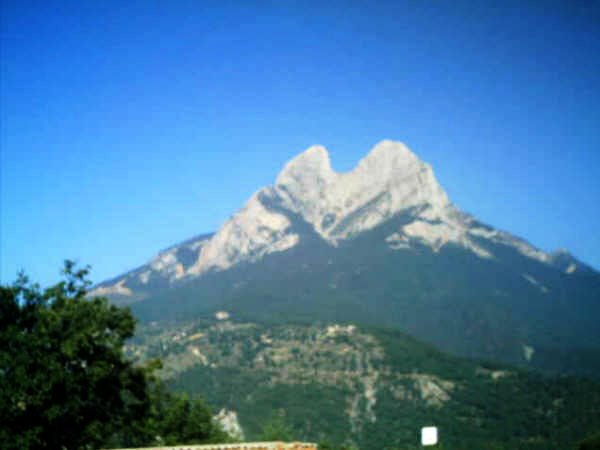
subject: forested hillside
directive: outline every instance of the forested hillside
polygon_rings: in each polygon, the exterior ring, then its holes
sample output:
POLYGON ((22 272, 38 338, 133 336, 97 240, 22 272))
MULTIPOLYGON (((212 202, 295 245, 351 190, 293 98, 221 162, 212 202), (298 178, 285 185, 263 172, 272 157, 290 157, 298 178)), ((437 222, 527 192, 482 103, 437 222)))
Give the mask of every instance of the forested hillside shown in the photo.
POLYGON ((506 366, 450 356, 396 331, 358 327, 351 324, 285 324, 273 325, 206 318, 190 322, 166 324, 154 323, 143 327, 127 350, 140 359, 159 356, 165 360, 162 375, 174 390, 203 396, 217 409, 225 408, 236 412, 246 438, 251 440, 260 437, 264 424, 276 419, 282 420, 294 430, 296 439, 351 445, 367 450, 386 448, 417 448, 419 430, 423 426, 433 424, 439 427, 443 449, 493 448, 498 449, 573 449, 578 441, 600 428, 600 384, 589 380, 566 377, 548 378, 506 366))

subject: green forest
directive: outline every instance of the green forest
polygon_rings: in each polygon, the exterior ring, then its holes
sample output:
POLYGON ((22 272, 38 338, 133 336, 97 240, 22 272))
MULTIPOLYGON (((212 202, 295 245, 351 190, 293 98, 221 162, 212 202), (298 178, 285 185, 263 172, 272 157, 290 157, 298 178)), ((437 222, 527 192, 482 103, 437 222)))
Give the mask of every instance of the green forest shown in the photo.
POLYGON ((600 424, 600 384, 587 378, 550 377, 503 365, 449 356, 398 331, 321 323, 268 323, 219 321, 209 316, 186 322, 147 323, 137 327, 130 309, 113 305, 105 298, 87 298, 89 269, 66 262, 63 280, 44 290, 21 275, 14 284, 0 289, 0 449, 90 449, 226 442, 234 441, 212 417, 220 407, 237 411, 246 440, 301 440, 319 443, 321 449, 417 449, 419 427, 432 422, 440 428, 440 449, 598 449, 600 424))

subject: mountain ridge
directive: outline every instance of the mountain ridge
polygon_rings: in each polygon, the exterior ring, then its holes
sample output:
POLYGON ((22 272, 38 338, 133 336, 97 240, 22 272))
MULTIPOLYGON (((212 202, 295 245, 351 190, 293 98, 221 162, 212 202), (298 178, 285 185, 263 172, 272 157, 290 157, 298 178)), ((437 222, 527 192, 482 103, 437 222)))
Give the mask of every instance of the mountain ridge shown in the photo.
POLYGON ((600 316, 600 274, 563 250, 550 254, 507 232, 495 229, 454 206, 435 178, 433 170, 402 144, 384 140, 351 171, 339 174, 332 170, 325 147, 313 147, 288 163, 274 185, 261 189, 214 234, 192 239, 161 252, 150 263, 95 287, 89 295, 106 295, 116 302, 131 304, 135 314, 143 320, 183 319, 224 309, 254 320, 286 319, 346 321, 399 329, 449 352, 463 356, 488 358, 512 364, 562 372, 589 374, 600 378, 600 368, 589 357, 600 353, 600 335, 595 319, 600 316), (383 163, 386 169, 378 179, 374 179, 383 163))
MULTIPOLYGON (((481 223, 477 219, 454 206, 436 178, 430 165, 422 161, 403 143, 383 139, 350 171, 340 173, 333 170, 327 149, 319 145, 312 146, 288 162, 277 177, 274 185, 263 188, 253 194, 244 207, 230 219, 216 232, 189 239, 159 252, 144 271, 137 273, 138 269, 125 273, 125 278, 135 271, 145 285, 151 276, 162 277, 170 284, 188 277, 197 277, 209 270, 225 270, 243 261, 256 261, 266 254, 287 250, 299 243, 299 235, 287 232, 292 224, 286 213, 292 212, 300 215, 321 237, 334 246, 341 240, 351 238, 378 225, 402 211, 417 207, 414 221, 385 238, 393 249, 407 248, 411 239, 421 240, 437 251, 449 242, 458 243, 483 258, 494 257, 484 246, 477 244, 478 238, 513 246, 521 253, 572 273, 578 270, 595 270, 564 251, 550 253, 540 250, 523 239, 481 223), (181 248, 186 248, 195 254, 196 262, 188 264, 192 255, 188 252, 185 264, 173 256, 181 248), (262 201, 266 197, 277 202, 281 207, 276 213, 262 201)), ((106 295, 133 296, 133 292, 121 276, 100 283, 94 288, 93 295, 106 295)))

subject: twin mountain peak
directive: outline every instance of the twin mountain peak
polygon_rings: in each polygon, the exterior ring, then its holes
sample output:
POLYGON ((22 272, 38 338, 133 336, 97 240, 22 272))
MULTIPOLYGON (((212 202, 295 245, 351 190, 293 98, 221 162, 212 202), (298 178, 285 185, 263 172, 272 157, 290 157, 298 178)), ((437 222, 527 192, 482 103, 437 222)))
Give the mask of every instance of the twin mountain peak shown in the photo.
POLYGON ((288 250, 301 244, 303 238, 298 226, 299 222, 332 247, 384 225, 401 215, 406 218, 391 232, 382 238, 391 251, 409 251, 416 246, 426 246, 436 253, 447 246, 457 246, 484 259, 494 259, 497 245, 509 247, 528 258, 553 266, 568 274, 589 268, 564 252, 549 254, 508 233, 491 228, 459 210, 451 201, 438 182, 430 165, 424 162, 403 143, 386 140, 379 143, 350 172, 340 173, 333 170, 327 150, 321 146, 312 146, 286 164, 273 186, 265 187, 254 194, 245 205, 214 234, 199 236, 165 250, 149 263, 129 273, 98 285, 92 295, 131 296, 137 288, 152 281, 171 284, 191 278, 200 277, 209 272, 226 270, 239 264, 257 262, 267 255, 288 250))

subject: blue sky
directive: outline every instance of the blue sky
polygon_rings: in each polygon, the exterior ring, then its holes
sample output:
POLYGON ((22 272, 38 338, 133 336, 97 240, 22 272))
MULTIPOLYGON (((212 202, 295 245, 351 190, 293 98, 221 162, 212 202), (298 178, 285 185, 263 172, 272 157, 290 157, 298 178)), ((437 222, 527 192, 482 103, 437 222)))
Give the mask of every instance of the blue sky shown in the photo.
POLYGON ((349 171, 374 144, 385 138, 401 140, 431 165, 456 205, 495 226, 513 232, 545 250, 566 247, 583 260, 600 269, 600 5, 595 1, 561 2, 396 1, 392 2, 212 1, 87 1, 32 2, 2 0, 0 71, 0 281, 11 283, 20 267, 43 285, 56 281, 63 259, 71 258, 93 266, 92 279, 97 282, 145 262, 164 247, 197 234, 215 230, 259 188, 272 183, 285 162, 315 142, 328 147, 335 170, 349 171))

